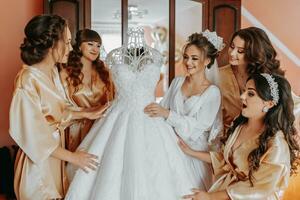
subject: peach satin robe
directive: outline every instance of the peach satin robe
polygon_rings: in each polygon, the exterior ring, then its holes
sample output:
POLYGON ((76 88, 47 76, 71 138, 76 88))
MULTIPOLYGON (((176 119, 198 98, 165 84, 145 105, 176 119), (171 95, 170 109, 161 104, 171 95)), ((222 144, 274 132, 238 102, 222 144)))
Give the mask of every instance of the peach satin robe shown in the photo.
POLYGON ((240 114, 242 106, 240 99, 240 90, 238 84, 238 83, 232 70, 231 65, 227 65, 220 68, 220 82, 219 87, 221 91, 222 97, 222 107, 223 121, 225 129, 226 130, 229 128, 233 120, 240 114))
POLYGON ((65 108, 70 105, 64 96, 63 97, 56 86, 59 86, 59 77, 57 69, 53 68, 52 74, 51 78, 47 76, 41 71, 35 67, 24 66, 22 70, 17 75, 13 97, 10 109, 10 134, 20 148, 17 154, 15 165, 15 170, 14 187, 17 199, 26 200, 42 200, 60 198, 64 197, 67 187, 67 180, 64 171, 64 162, 51 156, 51 153, 59 146, 64 148, 64 130, 69 124, 72 117, 70 112, 65 108))
MULTIPOLYGON (((82 108, 88 108, 100 105, 104 105, 109 101, 113 100, 113 84, 111 84, 112 88, 106 89, 105 85, 98 75, 96 71, 93 71, 92 76, 91 85, 90 87, 86 85, 81 84, 76 92, 73 87, 69 85, 65 78, 66 76, 66 72, 62 70, 61 74, 64 87, 68 97, 70 101, 75 106, 82 108)), ((67 129, 66 134, 66 148, 71 151, 75 151, 81 142, 89 131, 93 124, 95 120, 82 119, 75 122, 67 129)))
POLYGON ((259 169, 253 173, 253 188, 250 184, 248 175, 249 171, 247 158, 248 158, 249 153, 257 147, 257 141, 258 137, 248 140, 244 142, 234 150, 232 148, 240 132, 241 127, 237 127, 234 133, 229 137, 223 150, 221 153, 214 152, 210 152, 214 173, 216 180, 212 187, 210 188, 209 192, 212 192, 226 190, 231 199, 232 200, 279 200, 279 192, 287 187, 290 173, 290 163, 289 148, 282 132, 278 132, 270 142, 269 147, 265 154, 262 156, 259 169))

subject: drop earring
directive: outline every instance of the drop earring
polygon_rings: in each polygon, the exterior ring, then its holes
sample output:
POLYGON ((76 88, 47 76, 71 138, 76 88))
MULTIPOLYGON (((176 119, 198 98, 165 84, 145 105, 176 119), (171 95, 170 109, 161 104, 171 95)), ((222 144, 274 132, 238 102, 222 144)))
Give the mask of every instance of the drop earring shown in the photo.
POLYGON ((263 112, 267 113, 269 109, 268 108, 267 106, 264 106, 262 110, 262 112, 263 112))

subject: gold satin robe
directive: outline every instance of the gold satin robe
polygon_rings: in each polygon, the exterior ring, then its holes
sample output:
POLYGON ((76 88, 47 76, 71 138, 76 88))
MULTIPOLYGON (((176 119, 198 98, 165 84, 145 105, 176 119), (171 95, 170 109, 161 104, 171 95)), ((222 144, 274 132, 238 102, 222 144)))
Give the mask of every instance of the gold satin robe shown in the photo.
POLYGON ((225 129, 227 130, 230 126, 232 122, 240 113, 242 108, 242 104, 240 100, 240 91, 238 83, 232 70, 232 69, 231 65, 227 65, 220 68, 220 83, 219 87, 221 91, 222 97, 222 107, 223 121, 225 129))
MULTIPOLYGON (((86 85, 81 84, 78 90, 76 92, 74 89, 66 80, 67 75, 65 71, 61 70, 61 75, 64 87, 65 90, 70 101, 75 106, 82 108, 88 108, 100 105, 98 104, 105 105, 109 101, 113 100, 114 91, 112 82, 111 84, 112 88, 106 89, 105 85, 98 75, 96 71, 93 71, 92 76, 91 85, 90 87, 86 85)), ((66 148, 71 151, 75 151, 81 142, 87 134, 92 126, 95 120, 84 119, 76 120, 66 131, 66 148)))
POLYGON ((41 200, 61 198, 65 195, 68 183, 64 171, 64 162, 51 156, 51 153, 59 146, 64 147, 64 129, 69 123, 72 117, 70 113, 65 108, 69 105, 65 97, 64 98, 56 87, 59 82, 59 75, 57 69, 53 68, 51 79, 38 69, 33 67, 24 66, 22 70, 17 75, 13 97, 10 109, 10 135, 20 148, 17 154, 15 165, 14 187, 17 199, 26 200, 41 200))
MULTIPOLYGON (((292 94, 292 95, 294 103, 294 108, 295 122, 295 126, 300 137, 300 97, 293 93, 292 94)), ((300 141, 299 142, 300 144, 300 141)))
MULTIPOLYGON (((299 190, 300 186, 300 166, 298 166, 297 170, 297 174, 294 175, 290 177, 289 184, 288 188, 285 191, 282 199, 285 200, 296 200, 300 199, 300 194, 299 190)), ((300 97, 293 93, 292 92, 294 104, 294 113, 296 118, 295 121, 295 126, 297 130, 299 137, 300 135, 300 97)), ((298 137, 298 143, 300 146, 300 141, 298 137)))
POLYGON ((262 156, 259 169, 253 173, 253 188, 250 184, 248 175, 249 171, 247 158, 248 158, 249 153, 257 147, 257 141, 258 137, 248 140, 244 142, 234 150, 231 150, 240 132, 240 126, 235 131, 228 139, 222 153, 214 152, 210 152, 210 157, 211 155, 213 169, 216 180, 208 192, 213 192, 226 190, 232 200, 278 200, 280 192, 287 187, 290 173, 290 159, 289 148, 282 132, 278 132, 272 140, 266 153, 262 156))

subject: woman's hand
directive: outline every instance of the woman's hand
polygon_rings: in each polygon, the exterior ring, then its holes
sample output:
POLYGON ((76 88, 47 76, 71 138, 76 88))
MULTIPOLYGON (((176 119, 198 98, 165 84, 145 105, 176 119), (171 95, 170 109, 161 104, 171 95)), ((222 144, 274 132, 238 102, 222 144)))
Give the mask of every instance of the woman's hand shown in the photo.
POLYGON ((209 193, 201 190, 199 189, 192 189, 192 192, 195 192, 192 194, 183 196, 183 199, 198 200, 212 200, 212 199, 209 193))
POLYGON ((87 173, 90 171, 87 169, 96 170, 97 168, 100 164, 98 157, 98 156, 88 153, 82 150, 78 150, 78 151, 73 152, 72 157, 70 161, 73 164, 80 168, 87 173))
POLYGON ((144 113, 145 113, 150 117, 162 117, 166 119, 167 118, 168 118, 170 112, 169 110, 164 108, 158 104, 156 103, 152 103, 148 105, 144 108, 144 113))
POLYGON ((182 151, 186 154, 191 156, 196 152, 186 144, 182 138, 178 137, 178 144, 182 151))

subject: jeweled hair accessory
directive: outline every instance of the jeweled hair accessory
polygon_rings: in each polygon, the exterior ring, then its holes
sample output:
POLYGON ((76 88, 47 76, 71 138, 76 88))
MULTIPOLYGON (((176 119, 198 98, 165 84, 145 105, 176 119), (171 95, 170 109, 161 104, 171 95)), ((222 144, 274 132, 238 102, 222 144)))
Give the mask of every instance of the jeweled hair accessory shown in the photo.
POLYGON ((278 84, 275 80, 273 76, 267 73, 261 73, 261 74, 267 81, 269 85, 271 91, 272 101, 273 101, 275 105, 277 105, 279 101, 279 93, 278 84))
POLYGON ((223 42, 223 38, 218 36, 216 33, 217 32, 210 32, 207 28, 203 33, 202 31, 202 35, 208 39, 208 41, 212 43, 215 48, 219 51, 221 51, 225 46, 225 44, 223 42))

